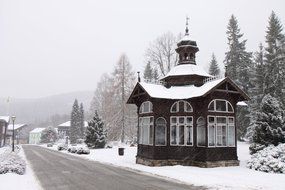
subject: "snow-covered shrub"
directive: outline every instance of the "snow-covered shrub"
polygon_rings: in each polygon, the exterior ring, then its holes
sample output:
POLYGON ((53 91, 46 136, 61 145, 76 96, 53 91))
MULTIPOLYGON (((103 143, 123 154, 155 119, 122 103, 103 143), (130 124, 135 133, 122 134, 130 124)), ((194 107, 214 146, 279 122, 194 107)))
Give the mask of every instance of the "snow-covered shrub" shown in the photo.
POLYGON ((247 162, 247 167, 254 170, 266 172, 271 173, 285 173, 285 144, 278 144, 280 145, 276 146, 271 145, 263 149, 252 155, 251 159, 247 162))
POLYGON ((77 152, 75 153, 80 154, 90 154, 90 152, 89 148, 81 146, 82 147, 78 147, 77 150, 77 152))
POLYGON ((41 143, 52 143, 57 142, 55 141, 59 138, 58 137, 56 130, 52 127, 50 126, 48 127, 44 130, 42 132, 41 139, 41 143))
POLYGON ((4 174, 10 172, 15 173, 21 175, 23 175, 25 172, 26 168, 26 164, 24 160, 18 155, 15 153, 9 153, 5 155, 1 155, 0 170, 0 174, 4 174))
POLYGON ((67 150, 68 148, 69 147, 65 144, 59 144, 57 147, 58 152, 59 151, 63 150, 67 150))
POLYGON ((253 143, 249 146, 249 150, 251 155, 256 153, 261 150, 262 150, 267 146, 263 145, 262 145, 258 143, 253 143))
POLYGON ((68 147, 67 151, 71 153, 84 154, 90 154, 90 151, 88 147, 81 145, 77 146, 72 146, 68 147))

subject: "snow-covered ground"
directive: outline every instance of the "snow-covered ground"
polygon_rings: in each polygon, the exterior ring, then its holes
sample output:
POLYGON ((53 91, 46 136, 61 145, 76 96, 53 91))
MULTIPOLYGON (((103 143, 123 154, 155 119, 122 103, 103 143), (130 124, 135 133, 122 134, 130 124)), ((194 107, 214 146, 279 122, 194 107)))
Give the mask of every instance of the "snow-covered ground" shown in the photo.
MULTIPOLYGON (((285 174, 273 174, 255 171, 245 167, 247 161, 250 157, 248 149, 249 145, 245 143, 239 142, 238 145, 238 156, 242 166, 236 167, 203 168, 187 166, 175 166, 153 167, 144 166, 135 163, 135 159, 137 148, 135 147, 125 147, 125 156, 118 156, 118 146, 110 149, 101 149, 91 150, 90 155, 83 155, 71 154, 73 155, 88 159, 105 163, 138 171, 152 174, 181 181, 181 182, 201 186, 206 186, 212 189, 234 189, 238 190, 242 189, 275 190, 281 190, 285 189, 285 174)), ((56 146, 51 148, 56 150, 56 146)), ((62 152, 69 154, 65 151, 62 152)))
MULTIPOLYGON (((27 164, 26 171, 24 175, 20 175, 13 173, 0 174, 0 189, 7 190, 22 190, 20 189, 27 190, 40 190, 42 189, 34 174, 32 169, 31 169, 30 165, 27 161, 24 153, 22 149, 20 149, 20 151, 18 154, 25 160, 27 164)), ((7 147, 2 147, 4 148, 0 148, 0 155, 3 154, 10 152, 11 152, 11 148, 7 147)))

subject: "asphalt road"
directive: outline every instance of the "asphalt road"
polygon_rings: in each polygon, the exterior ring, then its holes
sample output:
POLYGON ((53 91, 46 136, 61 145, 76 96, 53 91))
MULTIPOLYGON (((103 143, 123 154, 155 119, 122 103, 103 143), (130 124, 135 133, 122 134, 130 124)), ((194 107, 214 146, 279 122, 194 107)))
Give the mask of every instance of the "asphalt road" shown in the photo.
POLYGON ((178 183, 149 175, 142 174, 128 170, 87 160, 58 152, 37 146, 27 145, 23 147, 27 158, 31 164, 35 174, 39 180, 43 189, 50 190, 196 190, 205 189, 202 187, 196 187, 178 183))

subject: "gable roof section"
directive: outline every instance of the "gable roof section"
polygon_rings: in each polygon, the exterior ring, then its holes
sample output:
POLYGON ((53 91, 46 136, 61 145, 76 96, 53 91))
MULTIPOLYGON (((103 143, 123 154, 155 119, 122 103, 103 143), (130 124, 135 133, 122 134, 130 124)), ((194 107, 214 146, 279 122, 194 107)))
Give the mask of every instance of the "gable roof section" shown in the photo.
POLYGON ((143 82, 137 83, 132 93, 127 102, 127 103, 131 103, 131 99, 137 89, 138 88, 142 88, 142 90, 146 92, 149 96, 153 98, 168 99, 188 99, 198 97, 205 96, 214 91, 217 87, 226 82, 230 83, 237 91, 243 98, 243 100, 247 100, 251 99, 229 78, 223 78, 207 82, 201 86, 199 87, 193 85, 179 86, 173 86, 169 88, 167 88, 164 86, 160 84, 151 84, 143 82))

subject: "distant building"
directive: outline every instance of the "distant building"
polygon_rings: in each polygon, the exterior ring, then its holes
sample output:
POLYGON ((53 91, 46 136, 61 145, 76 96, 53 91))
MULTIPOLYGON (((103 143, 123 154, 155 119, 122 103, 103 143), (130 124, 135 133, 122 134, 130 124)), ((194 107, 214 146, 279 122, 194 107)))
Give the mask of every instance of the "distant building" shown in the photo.
MULTIPOLYGON (((22 137, 22 131, 26 126, 27 128, 27 124, 14 124, 14 130, 15 140, 15 144, 19 144, 26 143, 26 142, 22 137)), ((13 124, 9 124, 7 128, 6 141, 7 144, 11 144, 12 142, 13 126, 13 124)))
POLYGON ((134 88, 127 102, 129 104, 133 104, 137 105, 138 123, 138 147, 136 159, 137 163, 151 166, 172 165, 191 165, 203 167, 230 166, 234 166, 239 165, 237 154, 236 119, 236 104, 241 101, 246 101, 250 99, 229 77, 218 78, 210 75, 206 72, 200 66, 196 65, 196 54, 199 50, 196 42, 191 40, 189 36, 187 26, 185 36, 178 42, 176 51, 180 60, 177 65, 171 69, 167 75, 160 79, 160 84, 152 84, 139 81, 134 88))
POLYGON ((9 124, 10 118, 9 116, 0 116, 0 147, 4 146, 6 143, 6 139, 5 137, 7 132, 7 128, 9 124))
POLYGON ((42 131, 46 129, 44 128, 37 128, 33 129, 31 132, 30 130, 29 137, 29 144, 39 144, 41 139, 42 131))
MULTIPOLYGON (((64 139, 68 136, 69 136, 70 125, 70 121, 66 121, 68 122, 63 123, 58 126, 58 133, 59 139, 64 139)), ((84 124, 85 129, 88 125, 88 122, 85 121, 84 124)))

